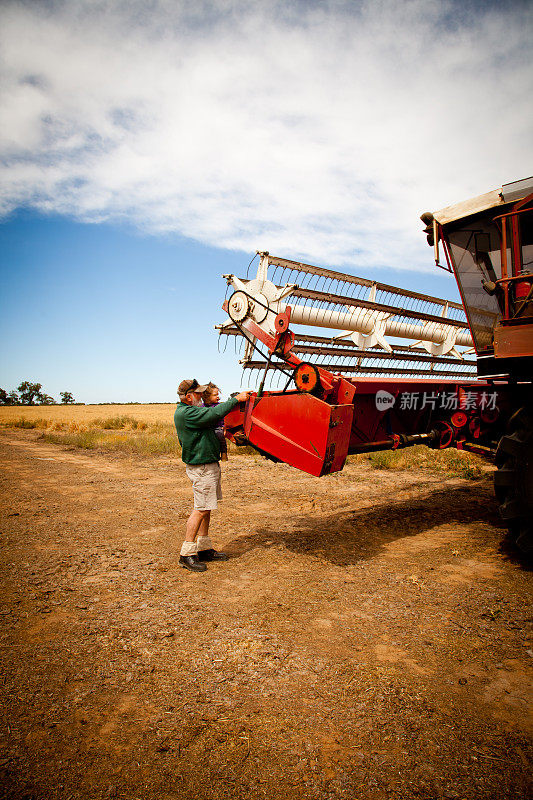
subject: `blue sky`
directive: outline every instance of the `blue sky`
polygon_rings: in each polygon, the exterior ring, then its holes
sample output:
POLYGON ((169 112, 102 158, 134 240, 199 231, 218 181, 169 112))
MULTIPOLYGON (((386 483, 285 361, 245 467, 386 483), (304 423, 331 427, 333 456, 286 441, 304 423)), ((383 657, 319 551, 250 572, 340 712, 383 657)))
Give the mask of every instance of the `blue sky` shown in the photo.
POLYGON ((221 273, 243 274, 256 248, 455 299, 454 282, 432 267, 432 255, 421 232, 420 215, 531 174, 531 115, 526 112, 532 77, 530 53, 531 7, 528 3, 468 4, 445 0, 289 3, 203 2, 72 0, 65 2, 4 2, 1 9, 0 192, 2 387, 12 390, 23 378, 38 381, 54 397, 67 388, 81 401, 174 401, 177 383, 184 375, 216 380, 227 394, 242 380, 232 348, 220 356, 213 325, 225 317, 220 308, 225 289, 221 273))
MULTIPOLYGON (((244 276, 252 254, 210 247, 173 235, 146 235, 127 225, 79 223, 64 217, 39 215, 34 212, 22 211, 13 214, 0 228, 2 295, 0 334, 3 345, 0 386, 10 389, 25 379, 41 382, 46 392, 59 399, 59 392, 69 390, 82 402, 174 402, 177 385, 182 378, 196 376, 201 380, 213 380, 227 393, 247 383, 240 370, 233 346, 229 341, 225 352, 219 352, 219 337, 213 326, 227 317, 221 308, 227 286, 221 275, 231 273, 244 276)), ((445 296, 456 297, 454 280, 446 274, 432 271, 424 273, 372 269, 374 278, 445 296)), ((431 267, 432 249, 424 247, 431 267)))
POLYGON ((220 306, 226 289, 221 274, 245 267, 246 256, 210 248, 177 237, 144 235, 127 226, 79 223, 63 217, 47 217, 26 211, 17 213, 0 228, 2 279, 2 309, 0 333, 4 345, 2 360, 2 385, 13 389, 23 378, 40 381, 47 392, 59 399, 59 391, 69 390, 82 402, 116 401, 174 402, 180 378, 195 375, 204 380, 215 379, 229 392, 240 383, 241 375, 233 351, 218 355, 218 336, 213 325, 226 317, 220 306))

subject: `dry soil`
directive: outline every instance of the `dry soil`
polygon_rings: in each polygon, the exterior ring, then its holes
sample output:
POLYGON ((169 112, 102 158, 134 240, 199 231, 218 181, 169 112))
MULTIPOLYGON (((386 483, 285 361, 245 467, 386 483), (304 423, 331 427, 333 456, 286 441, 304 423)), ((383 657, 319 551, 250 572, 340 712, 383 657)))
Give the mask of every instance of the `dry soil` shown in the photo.
POLYGON ((41 442, 36 431, 11 431, 0 434, 1 487, 1 708, 0 797, 21 800, 122 798, 126 800, 211 800, 229 798, 386 800, 390 799, 507 800, 532 797, 532 572, 505 548, 488 475, 476 482, 411 472, 374 471, 368 464, 351 464, 340 474, 319 480, 255 457, 235 456, 224 467, 225 500, 213 520, 213 537, 232 558, 196 576, 177 565, 182 532, 192 496, 182 463, 168 456, 148 459, 71 450, 41 442))

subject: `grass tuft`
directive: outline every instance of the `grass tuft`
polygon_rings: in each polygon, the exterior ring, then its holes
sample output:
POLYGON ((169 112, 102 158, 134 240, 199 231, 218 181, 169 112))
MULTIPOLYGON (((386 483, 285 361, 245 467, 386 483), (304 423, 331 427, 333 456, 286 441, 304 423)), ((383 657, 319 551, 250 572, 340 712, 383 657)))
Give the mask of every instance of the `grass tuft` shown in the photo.
POLYGON ((119 432, 112 429, 92 428, 88 430, 68 431, 48 431, 43 434, 44 441, 85 449, 98 449, 144 455, 158 455, 171 454, 178 455, 182 452, 174 430, 158 430, 159 426, 154 426, 155 430, 147 430, 123 429, 119 432))
POLYGON ((94 449, 98 447, 98 431, 93 430, 91 431, 82 431, 66 433, 48 432, 43 434, 42 439, 47 442, 51 443, 68 445, 83 449, 94 449))
POLYGON ((452 448, 444 450, 434 450, 421 445, 413 447, 395 451, 381 451, 353 457, 357 461, 367 460, 374 469, 383 470, 419 470, 456 476, 475 480, 484 474, 484 462, 479 456, 452 448))
POLYGON ((9 423, 9 426, 12 427, 26 429, 33 429, 37 428, 42 429, 47 427, 48 423, 46 419, 42 418, 38 418, 32 420, 21 416, 19 419, 14 420, 9 423))
POLYGON ((395 463, 394 457, 396 454, 390 451, 377 451, 368 455, 368 459, 372 467, 376 469, 385 470, 398 468, 395 463))
POLYGON ((140 423, 133 417, 129 415, 118 415, 116 416, 103 419, 98 418, 94 420, 94 425, 105 430, 119 430, 121 429, 134 430, 138 428, 140 423))

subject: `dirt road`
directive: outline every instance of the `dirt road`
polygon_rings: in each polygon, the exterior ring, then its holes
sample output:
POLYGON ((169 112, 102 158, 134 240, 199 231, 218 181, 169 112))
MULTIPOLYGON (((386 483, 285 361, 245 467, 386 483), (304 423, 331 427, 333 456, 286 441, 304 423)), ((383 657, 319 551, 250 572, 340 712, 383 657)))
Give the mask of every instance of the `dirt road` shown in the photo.
POLYGON ((33 800, 119 798, 126 800, 210 800, 229 798, 386 800, 390 798, 522 800, 532 796, 532 573, 500 547, 503 531, 496 514, 489 478, 474 482, 410 472, 378 472, 363 464, 350 464, 343 473, 318 480, 254 457, 235 456, 224 468, 225 502, 213 521, 214 538, 233 557, 198 576, 177 566, 181 532, 190 506, 190 487, 181 462, 165 457, 147 459, 67 450, 40 442, 33 430, 0 435, 2 579, 0 607, 2 683, 0 797, 33 800))

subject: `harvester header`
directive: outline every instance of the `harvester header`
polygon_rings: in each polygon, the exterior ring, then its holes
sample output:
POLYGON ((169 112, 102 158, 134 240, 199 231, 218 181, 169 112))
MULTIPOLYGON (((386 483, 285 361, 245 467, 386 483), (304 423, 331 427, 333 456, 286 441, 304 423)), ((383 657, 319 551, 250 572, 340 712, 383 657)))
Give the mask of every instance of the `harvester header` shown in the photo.
POLYGON ((223 306, 228 318, 216 328, 239 345, 242 367, 260 375, 257 392, 225 418, 226 435, 238 444, 250 444, 270 459, 287 463, 318 477, 342 469, 348 454, 401 448, 421 443, 437 449, 451 447, 476 452, 498 463, 495 484, 501 512, 523 550, 533 550, 533 228, 533 180, 528 179, 443 211, 421 215, 439 267, 441 246, 447 259, 444 268, 456 276, 463 304, 340 272, 258 252, 259 261, 255 277, 224 275, 229 290, 223 306), (275 381, 282 391, 271 391, 275 381))

